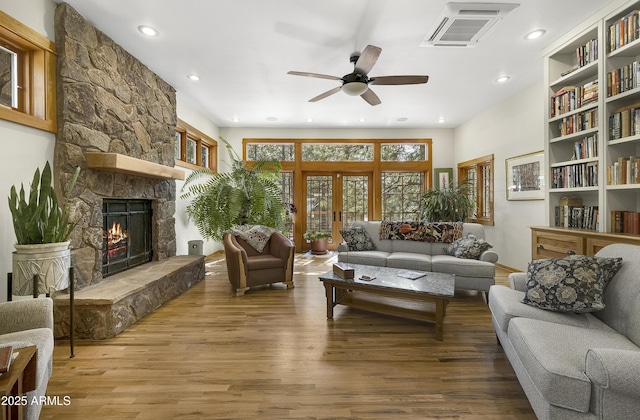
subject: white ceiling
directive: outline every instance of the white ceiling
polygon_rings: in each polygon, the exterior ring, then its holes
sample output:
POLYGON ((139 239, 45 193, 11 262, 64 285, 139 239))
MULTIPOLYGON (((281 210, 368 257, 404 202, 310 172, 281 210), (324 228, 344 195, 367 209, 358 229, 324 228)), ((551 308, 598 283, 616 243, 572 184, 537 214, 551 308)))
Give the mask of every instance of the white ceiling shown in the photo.
POLYGON ((519 0, 520 5, 495 27, 476 48, 431 48, 418 46, 444 9, 445 0, 65 0, 82 15, 175 88, 180 97, 221 127, 455 127, 517 92, 542 79, 542 49, 605 5, 604 0, 519 0), (340 92, 314 104, 307 100, 340 85, 337 81, 286 75, 289 70, 322 73, 341 77, 354 69, 348 58, 355 51, 360 51, 369 44, 381 47, 383 51, 369 76, 420 74, 431 76, 427 85, 393 86, 372 86, 383 103, 374 107, 359 98, 340 92), (161 34, 155 38, 144 37, 136 28, 143 24, 154 26, 161 34), (546 28, 546 36, 534 41, 524 41, 525 34, 536 28, 546 28), (512 77, 508 83, 498 84, 494 80, 503 73, 512 77), (186 77, 192 72, 202 78, 195 83, 186 77))

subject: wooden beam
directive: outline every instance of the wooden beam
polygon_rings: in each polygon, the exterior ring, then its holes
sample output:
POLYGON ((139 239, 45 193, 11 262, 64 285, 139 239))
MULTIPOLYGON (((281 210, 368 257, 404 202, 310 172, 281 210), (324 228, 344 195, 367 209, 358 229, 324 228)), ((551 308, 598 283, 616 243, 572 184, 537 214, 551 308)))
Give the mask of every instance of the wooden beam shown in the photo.
POLYGON ((87 152, 87 168, 96 169, 125 174, 155 178, 185 180, 185 172, 179 169, 115 153, 95 152, 87 152))

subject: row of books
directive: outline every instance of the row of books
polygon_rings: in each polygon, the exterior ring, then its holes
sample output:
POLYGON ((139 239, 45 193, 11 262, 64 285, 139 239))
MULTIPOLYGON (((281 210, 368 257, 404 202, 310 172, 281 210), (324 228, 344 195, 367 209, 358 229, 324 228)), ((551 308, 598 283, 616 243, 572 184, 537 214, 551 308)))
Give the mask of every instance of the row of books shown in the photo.
POLYGON ((613 114, 609 116, 609 139, 614 140, 640 134, 640 104, 635 104, 616 110, 613 114))
POLYGON ((576 49, 576 56, 578 64, 578 67, 582 67, 594 62, 598 59, 598 42, 597 38, 592 40, 588 41, 585 45, 581 46, 576 49))
POLYGON ((551 118, 580 108, 598 100, 598 80, 593 80, 581 86, 566 86, 554 93, 551 97, 551 118))
POLYGON ((555 227, 575 228, 593 230, 597 230, 599 227, 599 213, 598 206, 555 206, 555 227))
POLYGON ((551 168, 551 188, 568 188, 589 187, 598 185, 598 167, 597 162, 584 162, 586 163, 574 164, 551 168))
POLYGON ((629 157, 619 157, 617 161, 612 165, 607 168, 607 184, 612 185, 635 184, 640 183, 640 157, 631 156, 629 157))
POLYGON ((562 119, 559 123, 559 130, 560 136, 563 136, 598 127, 598 111, 596 107, 594 109, 564 117, 562 119))
POLYGON ((640 14, 640 10, 634 10, 610 25, 608 29, 609 35, 609 51, 612 52, 640 38, 640 31, 639 26, 640 14))
POLYGON ((607 73, 607 96, 610 97, 636 88, 640 86, 640 66, 638 60, 637 60, 620 68, 607 73))
POLYGON ((640 213, 636 212, 626 211, 611 211, 611 233, 619 233, 640 234, 640 213))
POLYGON ((594 158, 598 156, 597 138, 597 134, 592 134, 594 135, 587 136, 580 140, 574 142, 574 158, 579 159, 594 158))

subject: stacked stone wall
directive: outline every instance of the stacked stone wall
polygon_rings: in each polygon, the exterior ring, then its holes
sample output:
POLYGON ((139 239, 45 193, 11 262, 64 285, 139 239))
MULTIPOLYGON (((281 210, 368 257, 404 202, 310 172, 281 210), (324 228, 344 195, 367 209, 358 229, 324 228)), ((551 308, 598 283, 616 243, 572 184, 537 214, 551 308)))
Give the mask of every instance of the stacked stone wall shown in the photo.
POLYGON ((80 177, 71 197, 72 221, 78 222, 71 239, 72 263, 75 267, 76 289, 102 282, 102 198, 125 198, 148 199, 152 201, 152 243, 154 260, 161 260, 176 255, 175 228, 175 181, 114 173, 86 168, 86 152, 105 152, 116 153, 172 167, 174 166, 174 143, 177 117, 175 89, 85 19, 67 3, 57 5, 55 16, 55 34, 57 50, 57 108, 58 130, 54 155, 54 173, 59 197, 67 197, 67 187, 76 167, 81 167, 80 177))

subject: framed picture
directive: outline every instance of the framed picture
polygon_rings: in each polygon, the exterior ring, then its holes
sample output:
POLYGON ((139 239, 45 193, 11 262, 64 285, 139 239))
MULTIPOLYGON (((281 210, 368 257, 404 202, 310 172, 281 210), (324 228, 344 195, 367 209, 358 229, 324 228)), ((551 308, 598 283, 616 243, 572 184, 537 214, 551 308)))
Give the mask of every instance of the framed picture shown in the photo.
POLYGON ((507 200, 539 200, 544 199, 545 191, 544 151, 533 153, 506 159, 506 190, 507 200))
POLYGON ((444 189, 448 188, 449 184, 453 179, 453 168, 434 168, 434 185, 436 189, 444 189))

